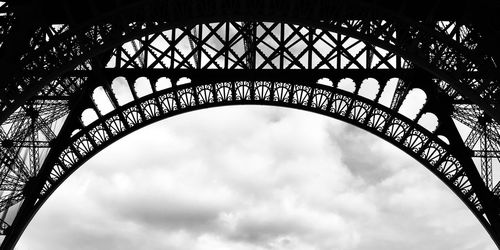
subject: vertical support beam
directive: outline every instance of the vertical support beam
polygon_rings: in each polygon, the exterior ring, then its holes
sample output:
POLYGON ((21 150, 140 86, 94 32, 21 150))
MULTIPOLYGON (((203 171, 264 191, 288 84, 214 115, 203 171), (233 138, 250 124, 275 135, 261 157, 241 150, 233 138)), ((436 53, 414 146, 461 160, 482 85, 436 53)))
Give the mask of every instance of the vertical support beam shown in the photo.
POLYGON ((492 148, 491 143, 489 140, 490 134, 489 136, 488 129, 488 123, 485 119, 485 118, 480 121, 481 128, 483 131, 483 137, 481 137, 481 149, 484 153, 484 154, 481 158, 481 176, 489 190, 493 189, 492 188, 492 158, 489 154, 489 152, 492 148))
POLYGON ((245 60, 246 58, 246 64, 247 68, 252 70, 255 69, 256 59, 255 45, 256 31, 256 24, 253 22, 244 22, 242 27, 244 36, 244 46, 246 55, 245 60))

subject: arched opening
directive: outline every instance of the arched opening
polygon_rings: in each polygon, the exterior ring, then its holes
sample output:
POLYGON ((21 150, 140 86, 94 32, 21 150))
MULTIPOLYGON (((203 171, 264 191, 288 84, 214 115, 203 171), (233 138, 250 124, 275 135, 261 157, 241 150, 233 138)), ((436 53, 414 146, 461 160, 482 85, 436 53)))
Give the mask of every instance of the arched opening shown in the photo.
POLYGON ((318 80, 317 83, 323 85, 328 86, 332 86, 334 85, 332 81, 328 78, 322 78, 318 80))
POLYGON ((88 108, 90 109, 87 109, 82 112, 81 121, 82 125, 85 126, 89 125, 90 124, 98 119, 98 116, 95 110, 88 108))
POLYGON ((173 117, 135 132, 116 143, 90 161, 55 192, 30 225, 18 245, 19 249, 38 250, 40 246, 56 249, 75 249, 79 246, 96 249, 188 249, 318 249, 392 249, 486 249, 493 244, 488 236, 461 202, 453 196, 443 184, 421 165, 387 143, 352 126, 319 115, 288 109, 246 106, 209 109, 173 117))
POLYGON ((135 82, 134 86, 134 90, 136 93, 138 97, 142 97, 152 93, 153 92, 152 89, 151 84, 148 78, 144 77, 139 77, 135 82))
POLYGON ((399 80, 401 79, 395 78, 391 78, 386 84, 382 92, 381 96, 379 100, 379 103, 387 107, 391 107, 391 104, 393 100, 394 94, 397 88, 399 80))
POLYGON ((418 124, 419 124, 429 131, 434 132, 437 128, 439 124, 439 121, 437 117, 432 113, 426 113, 422 115, 423 116, 419 119, 418 124))
POLYGON ((187 84, 191 82, 191 79, 187 77, 181 77, 177 82, 176 84, 178 85, 182 85, 187 84))
POLYGON ((344 78, 339 81, 337 87, 342 90, 353 93, 356 89, 356 84, 352 79, 348 78, 344 78))
POLYGON ((359 95, 369 99, 372 100, 374 100, 379 92, 380 91, 380 87, 378 82, 376 79, 372 78, 367 78, 369 79, 365 79, 361 84, 359 92, 359 95))
POLYGON ((170 79, 165 77, 162 77, 158 79, 155 86, 157 92, 158 91, 162 90, 172 87, 172 83, 170 79))
POLYGON ((427 97, 424 91, 420 89, 416 88, 411 90, 410 90, 406 96, 399 110, 399 114, 400 113, 407 117, 411 119, 415 119, 419 113, 420 113, 426 102, 427 97))
POLYGON ((118 77, 114 79, 113 80, 111 86, 113 93, 115 96, 119 105, 124 105, 134 100, 130 87, 127 80, 123 77, 118 77))
POLYGON ((114 110, 114 107, 108 95, 102 86, 100 86, 95 89, 93 93, 92 98, 98 110, 101 115, 104 115, 108 113, 113 110, 114 110))

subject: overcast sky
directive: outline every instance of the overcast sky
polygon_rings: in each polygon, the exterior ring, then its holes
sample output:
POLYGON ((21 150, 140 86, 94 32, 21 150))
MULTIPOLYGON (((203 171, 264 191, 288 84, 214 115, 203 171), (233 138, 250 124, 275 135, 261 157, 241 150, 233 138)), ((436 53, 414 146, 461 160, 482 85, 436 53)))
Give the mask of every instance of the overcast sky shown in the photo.
POLYGON ((434 249, 464 249, 485 250, 495 249, 494 244, 480 224, 457 197, 426 169, 388 143, 353 126, 322 116, 295 110, 266 107, 246 106, 210 109, 177 116, 152 125, 122 139, 92 159, 57 190, 35 217, 18 244, 18 250, 162 249, 217 250, 295 250, 434 249))

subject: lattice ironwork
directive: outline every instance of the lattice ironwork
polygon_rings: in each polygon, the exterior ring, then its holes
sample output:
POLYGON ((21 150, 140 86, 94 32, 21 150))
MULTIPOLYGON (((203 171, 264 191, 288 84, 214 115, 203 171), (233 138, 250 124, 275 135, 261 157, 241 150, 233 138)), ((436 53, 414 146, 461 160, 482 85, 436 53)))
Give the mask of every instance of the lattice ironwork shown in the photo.
MULTIPOLYGON (((391 1, 390 5, 368 1, 296 0, 186 0, 152 1, 126 0, 119 6, 114 3, 98 3, 91 0, 73 2, 49 0, 43 8, 37 1, 21 4, 10 1, 0 1, 0 66, 6 69, 0 80, 0 234, 6 234, 1 249, 12 249, 32 217, 54 190, 89 158, 120 138, 155 121, 194 110, 227 105, 244 104, 274 105, 310 111, 345 121, 368 131, 393 144, 419 161, 447 185, 473 212, 499 246, 500 240, 500 183, 495 171, 500 154, 500 113, 496 108, 500 95, 497 64, 500 54, 491 47, 498 38, 481 17, 460 16, 444 10, 446 0, 428 2, 430 12, 409 11, 421 8, 408 1, 391 1), (419 90, 428 98, 410 114, 406 103, 419 90), (86 11, 84 16, 77 14, 79 9, 86 11), (131 94, 126 98, 121 95, 123 91, 131 94)), ((500 27, 496 21, 491 27, 500 27)))
MULTIPOLYGON (((491 78, 489 74, 480 79, 466 76, 468 72, 476 72, 481 71, 490 72, 496 65, 488 56, 478 49, 479 35, 470 27, 451 22, 439 21, 429 25, 401 22, 393 23, 387 20, 349 20, 341 21, 324 19, 313 22, 307 19, 311 26, 326 30, 333 31, 367 41, 382 48, 404 56, 416 64, 425 68, 444 79, 460 92, 479 103, 483 109, 492 114, 492 102, 484 99, 493 95, 497 92, 498 85, 491 78)), ((123 20, 118 23, 113 19, 108 23, 97 26, 93 25, 80 29, 70 29, 51 39, 47 38, 43 45, 27 54, 23 59, 18 73, 10 84, 18 88, 9 88, 10 92, 3 96, 17 96, 19 101, 24 92, 32 92, 40 89, 40 85, 34 86, 32 82, 45 82, 50 81, 51 76, 71 69, 77 65, 84 63, 81 59, 97 53, 111 43, 130 40, 140 34, 149 33, 153 30, 163 29, 172 25, 169 20, 181 20, 190 17, 190 13, 177 12, 167 14, 169 19, 165 22, 129 23, 123 23, 127 16, 114 17, 123 20), (39 74, 26 73, 37 69, 39 74)), ((318 17, 323 17, 328 9, 332 13, 337 13, 336 9, 343 6, 321 1, 324 9, 319 10, 318 17)), ((196 67, 189 59, 193 60, 199 56, 194 52, 183 60, 184 55, 178 55, 181 59, 179 67, 196 67)), ((17 107, 15 102, 3 99, 1 103, 0 110, 5 110, 7 114, 17 107)), ((197 5, 207 7, 207 11, 212 9, 222 7, 201 0, 197 5)), ((267 2, 261 6, 273 6, 267 2)), ((161 13, 149 13, 154 17, 161 13)), ((307 15, 306 8, 301 15, 307 15)), ((237 5, 242 3, 230 1, 237 5)), ((283 18, 278 15, 275 19, 283 18)), ((307 3, 304 7, 311 5, 307 3)), ((365 13, 369 15, 374 13, 365 13)))
POLYGON ((3 1, 0 1, 0 48, 3 47, 4 42, 6 37, 9 33, 12 28, 12 26, 14 18, 14 14, 10 9, 9 4, 3 1))

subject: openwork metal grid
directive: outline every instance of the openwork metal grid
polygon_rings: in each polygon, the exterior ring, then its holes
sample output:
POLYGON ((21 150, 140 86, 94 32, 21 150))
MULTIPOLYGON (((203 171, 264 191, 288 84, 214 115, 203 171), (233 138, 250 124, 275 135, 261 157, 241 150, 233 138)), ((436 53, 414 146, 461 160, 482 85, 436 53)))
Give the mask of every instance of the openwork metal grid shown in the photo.
MULTIPOLYGON (((387 5, 365 1, 195 0, 145 1, 133 0, 99 3, 91 0, 74 3, 52 0, 45 3, 0 1, 0 64, 4 71, 0 77, 0 234, 5 235, 0 249, 12 249, 33 216, 57 187, 90 158, 117 140, 153 122, 190 111, 229 105, 273 105, 310 111, 344 121, 366 130, 391 143, 417 160, 450 188, 466 205, 490 234, 498 246, 500 242, 500 176, 497 172, 500 153, 500 112, 496 108, 499 98, 498 48, 492 46, 499 38, 497 21, 486 22, 483 16, 449 11, 446 7, 447 1, 429 1, 426 10, 408 1, 388 1, 387 5)), ((479 6, 479 10, 494 13, 495 5, 479 6)))

